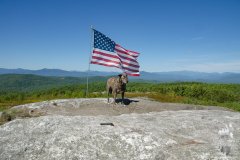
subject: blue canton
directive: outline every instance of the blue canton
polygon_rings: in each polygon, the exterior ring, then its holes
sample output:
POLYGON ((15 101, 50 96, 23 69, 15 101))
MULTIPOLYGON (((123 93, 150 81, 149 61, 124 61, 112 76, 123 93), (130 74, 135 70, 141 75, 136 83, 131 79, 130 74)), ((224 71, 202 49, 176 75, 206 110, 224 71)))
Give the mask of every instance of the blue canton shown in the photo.
POLYGON ((115 42, 113 41, 109 38, 100 32, 96 30, 93 29, 94 33, 94 48, 99 48, 97 49, 105 50, 110 52, 114 52, 115 46, 115 42))

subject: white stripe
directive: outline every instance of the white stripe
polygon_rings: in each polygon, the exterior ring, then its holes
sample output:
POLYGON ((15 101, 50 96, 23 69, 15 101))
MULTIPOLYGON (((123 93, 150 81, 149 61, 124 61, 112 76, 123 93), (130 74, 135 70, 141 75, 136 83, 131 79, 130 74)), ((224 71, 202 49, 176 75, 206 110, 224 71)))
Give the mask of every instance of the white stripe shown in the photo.
POLYGON ((131 74, 140 74, 140 72, 137 72, 125 71, 128 75, 128 73, 131 74))
POLYGON ((139 68, 141 67, 136 67, 130 66, 126 64, 122 64, 121 61, 127 63, 139 66, 139 65, 136 58, 139 54, 134 53, 130 51, 126 51, 124 48, 116 46, 118 49, 126 52, 130 55, 128 55, 118 52, 115 49, 115 52, 111 52, 103 50, 96 48, 94 48, 94 50, 100 52, 110 55, 118 56, 119 58, 115 58, 103 55, 96 53, 92 53, 92 56, 95 56, 100 58, 104 58, 104 59, 120 63, 118 64, 111 62, 107 62, 103 60, 99 60, 92 57, 92 60, 90 61, 97 63, 101 63, 107 65, 112 65, 113 67, 122 68, 121 65, 127 69, 125 69, 121 69, 128 74, 133 74, 140 75, 139 70, 139 68), (138 70, 138 72, 134 72, 127 70, 128 69, 137 70, 138 70), (137 61, 135 62, 134 62, 130 60, 125 59, 124 57, 131 59, 137 61), (119 57, 120 54, 122 57, 123 58, 119 57))
POLYGON ((116 45, 115 48, 116 48, 123 51, 129 53, 127 54, 131 55, 135 57, 138 57, 139 55, 139 53, 135 53, 131 51, 127 51, 127 50, 121 47, 116 45))
MULTIPOLYGON (((93 57, 92 62, 96 62, 103 63, 109 65, 113 65, 117 67, 121 68, 120 62, 119 64, 118 64, 111 62, 107 62, 103 60, 94 59, 93 57)), ((135 70, 139 70, 139 68, 137 68, 123 64, 122 63, 123 67, 135 70)), ((130 72, 132 71, 127 71, 130 72)))
POLYGON ((135 70, 139 70, 139 67, 135 67, 123 64, 122 63, 123 67, 135 70))
POLYGON ((98 54, 99 53, 93 53, 92 56, 97 56, 95 57, 103 58, 108 60, 115 61, 120 63, 119 57, 118 59, 116 58, 106 56, 98 54))
MULTIPOLYGON (((117 62, 120 64, 121 63, 119 59, 114 58, 105 56, 95 53, 92 55, 100 58, 103 58, 107 60, 109 60, 117 62)), ((130 66, 126 64, 123 64, 122 62, 122 64, 124 67, 132 69, 137 70, 140 68, 138 67, 130 66)), ((91 58, 96 60, 94 61, 98 60, 99 61, 103 61, 104 63, 108 63, 110 62, 105 62, 106 61, 96 59, 93 57, 91 58)), ((124 59, 120 59, 123 60, 124 62, 127 60, 124 59)), ((128 62, 126 62, 132 64, 134 63, 128 62)))
POLYGON ((120 50, 125 51, 125 52, 137 55, 139 55, 139 53, 137 52, 132 51, 128 50, 127 50, 119 45, 118 47, 118 45, 114 46, 120 50))
POLYGON ((112 55, 118 55, 114 52, 110 52, 105 50, 97 49, 99 48, 94 48, 95 51, 103 52, 104 53, 112 55))
POLYGON ((108 65, 112 65, 120 68, 121 67, 120 64, 112 63, 114 62, 107 62, 102 60, 94 59, 90 60, 93 62, 95 62, 102 63, 108 65))
POLYGON ((125 57, 138 61, 137 60, 135 57, 121 53, 115 50, 117 54, 122 56, 125 57))
MULTIPOLYGON (((121 61, 135 65, 140 65, 137 63, 132 61, 119 57, 119 59, 114 58, 113 57, 109 57, 102 55, 101 55, 97 53, 93 53, 92 56, 100 57, 103 58, 119 62, 121 62, 118 60, 121 59, 121 61)), ((96 49, 94 49, 94 50, 105 53, 111 55, 119 56, 117 55, 119 54, 115 53, 113 55, 113 52, 109 52, 104 50, 96 49)))
POLYGON ((130 72, 139 72, 139 70, 132 70, 128 68, 124 68, 123 70, 130 72))
POLYGON ((120 57, 121 61, 135 65, 140 65, 138 63, 125 59, 121 58, 120 57))

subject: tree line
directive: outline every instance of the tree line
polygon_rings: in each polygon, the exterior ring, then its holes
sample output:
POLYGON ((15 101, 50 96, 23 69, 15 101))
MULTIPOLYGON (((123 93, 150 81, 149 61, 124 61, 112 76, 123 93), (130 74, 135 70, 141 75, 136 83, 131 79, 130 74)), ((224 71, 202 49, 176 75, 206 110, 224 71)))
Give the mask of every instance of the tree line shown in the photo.
MULTIPOLYGON (((127 86, 127 91, 126 96, 145 96, 161 101, 173 102, 186 103, 196 104, 211 105, 217 105, 227 107, 235 110, 240 111, 240 84, 214 84, 191 82, 163 83, 154 83, 134 82, 130 82, 127 86)), ((62 86, 55 86, 47 88, 45 86, 41 89, 38 88, 27 91, 11 91, 13 90, 1 91, 0 89, 0 109, 2 110, 14 105, 26 103, 36 102, 46 100, 56 99, 63 98, 74 98, 97 97, 106 97, 106 85, 104 81, 97 82, 93 82, 89 84, 89 93, 87 96, 86 89, 86 84, 69 84, 62 86)))

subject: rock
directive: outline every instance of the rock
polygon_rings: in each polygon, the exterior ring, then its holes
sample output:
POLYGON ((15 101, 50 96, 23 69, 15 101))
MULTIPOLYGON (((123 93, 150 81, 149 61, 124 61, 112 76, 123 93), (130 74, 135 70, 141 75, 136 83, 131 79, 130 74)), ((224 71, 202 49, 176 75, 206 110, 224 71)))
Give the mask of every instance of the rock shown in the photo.
POLYGON ((0 112, 0 125, 12 120, 16 118, 20 118, 37 117, 43 115, 45 115, 42 110, 38 109, 32 109, 25 107, 26 108, 21 108, 15 109, 13 108, 11 109, 6 112, 0 112))
POLYGON ((167 111, 138 114, 137 113, 114 116, 109 115, 89 116, 73 116, 51 115, 33 118, 21 119, 17 119, 0 126, 0 155, 2 160, 8 159, 15 160, 35 159, 39 160, 46 159, 98 159, 102 160, 111 159, 131 159, 135 160, 144 159, 182 159, 186 160, 190 159, 203 160, 209 159, 224 160, 239 159, 240 155, 240 114, 237 112, 218 110, 183 110, 181 111, 167 111), (100 125, 100 123, 111 123, 115 126, 105 125, 100 125))
POLYGON ((43 115, 63 115, 72 116, 81 115, 86 116, 86 115, 90 116, 105 115, 114 116, 124 114, 137 113, 141 113, 158 112, 170 110, 174 111, 181 110, 230 110, 225 108, 213 106, 190 105, 188 104, 164 103, 154 101, 147 99, 139 98, 129 99, 125 99, 126 106, 120 104, 120 102, 118 99, 119 105, 108 104, 106 98, 80 98, 78 99, 64 99, 47 101, 35 103, 16 106, 10 109, 23 114, 17 114, 22 117, 27 116, 29 117, 43 115))
POLYGON ((11 120, 11 115, 6 112, 0 112, 0 124, 7 122, 11 120))

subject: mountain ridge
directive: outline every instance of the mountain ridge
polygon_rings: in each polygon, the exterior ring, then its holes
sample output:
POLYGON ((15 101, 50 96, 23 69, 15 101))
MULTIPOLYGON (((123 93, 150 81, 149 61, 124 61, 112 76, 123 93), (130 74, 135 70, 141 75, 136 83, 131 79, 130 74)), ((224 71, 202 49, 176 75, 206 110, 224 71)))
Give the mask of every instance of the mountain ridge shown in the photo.
MULTIPOLYGON (((144 80, 162 82, 179 82, 188 81, 186 82, 193 81, 199 82, 216 83, 240 83, 240 73, 227 72, 221 73, 214 72, 212 73, 201 72, 189 71, 180 71, 158 72, 150 72, 142 71, 140 72, 141 76, 139 77, 130 77, 130 79, 137 80, 144 80)), ((87 75, 92 76, 105 76, 103 77, 117 75, 120 73, 118 72, 95 71, 90 71, 89 73, 86 71, 69 71, 58 69, 49 69, 45 68, 38 70, 32 70, 19 68, 17 69, 10 69, 0 68, 0 75, 5 74, 30 74, 44 76, 66 77, 86 77, 87 75)))

